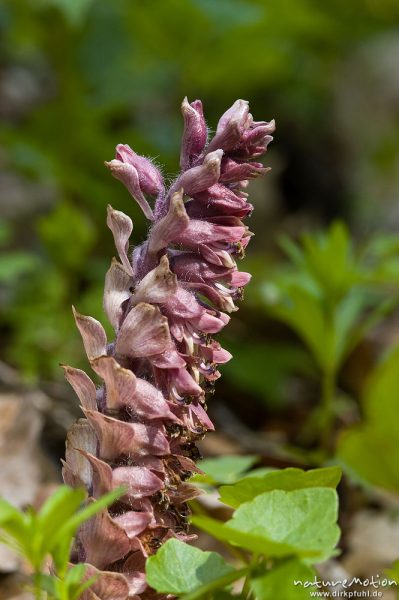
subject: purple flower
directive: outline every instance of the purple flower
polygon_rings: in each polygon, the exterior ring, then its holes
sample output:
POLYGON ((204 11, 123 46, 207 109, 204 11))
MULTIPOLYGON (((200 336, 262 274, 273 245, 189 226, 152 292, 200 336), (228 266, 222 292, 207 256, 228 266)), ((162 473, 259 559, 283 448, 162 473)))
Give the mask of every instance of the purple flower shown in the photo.
POLYGON ((106 275, 103 302, 105 312, 115 332, 115 340, 109 344, 104 328, 97 319, 73 311, 92 370, 103 383, 98 389, 86 372, 64 365, 65 375, 79 398, 85 418, 78 421, 68 433, 63 475, 66 484, 87 487, 90 501, 119 486, 124 486, 125 492, 118 502, 83 525, 79 531, 71 559, 88 564, 87 576, 98 575, 96 582, 84 595, 83 600, 126 600, 152 597, 145 580, 145 559, 170 537, 189 541, 187 500, 199 495, 198 489, 186 482, 191 473, 200 471, 194 462, 200 455, 194 443, 214 426, 206 411, 206 394, 220 376, 218 367, 232 358, 212 336, 227 325, 245 286, 250 281, 250 274, 238 271, 237 260, 242 258, 252 234, 242 220, 253 211, 245 190, 249 179, 263 175, 268 169, 254 160, 267 149, 275 122, 254 122, 246 101, 239 100, 220 118, 214 138, 207 144, 207 130, 200 100, 190 103, 185 99, 182 106, 184 125, 181 153, 181 172, 166 192, 160 172, 150 160, 137 154, 128 145, 118 144, 115 159, 106 164, 114 176, 122 181, 152 224, 147 239, 130 253, 129 242, 133 227, 131 218, 108 206, 107 223, 112 232, 120 261, 114 258, 106 275))

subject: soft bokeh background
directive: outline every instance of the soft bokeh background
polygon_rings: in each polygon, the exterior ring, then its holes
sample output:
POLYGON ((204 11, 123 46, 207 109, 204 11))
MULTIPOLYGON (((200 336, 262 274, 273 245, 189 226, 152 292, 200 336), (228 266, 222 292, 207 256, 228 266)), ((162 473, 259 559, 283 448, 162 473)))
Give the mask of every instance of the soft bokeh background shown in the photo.
MULTIPOLYGON (((390 253, 398 251, 395 235, 399 229, 399 9, 398 0, 147 0, 4 0, 0 5, 0 115, 1 121, 0 178, 0 293, 2 381, 7 393, 21 390, 35 401, 44 423, 42 446, 58 468, 65 430, 77 413, 76 402, 64 383, 59 363, 84 366, 83 350, 70 313, 73 302, 81 312, 102 318, 102 284, 114 249, 105 221, 107 203, 130 214, 134 221, 134 242, 144 239, 146 222, 124 188, 104 169, 103 160, 111 160, 116 143, 128 143, 139 153, 154 157, 171 179, 178 168, 179 142, 182 130, 180 107, 183 96, 203 101, 209 126, 214 129, 219 115, 238 97, 249 99, 255 119, 277 119, 277 134, 265 160, 273 169, 264 179, 250 184, 256 210, 250 224, 256 235, 249 250, 246 268, 254 272, 254 281, 224 340, 236 357, 226 368, 210 408, 219 430, 205 448, 207 453, 254 452, 262 455, 264 464, 291 464, 277 453, 287 441, 309 449, 298 437, 298 429, 317 400, 320 384, 315 363, 293 330, 274 319, 267 302, 270 278, 286 263, 277 241, 283 233, 296 240, 303 231, 322 229, 337 217, 348 223, 356 245, 373 236, 391 240, 390 253)), ((349 394, 356 405, 366 379, 380 353, 398 342, 398 321, 392 316, 347 359, 338 377, 346 417, 350 425, 353 405, 344 404, 349 394)), ((326 270, 335 269, 333 255, 326 270)))

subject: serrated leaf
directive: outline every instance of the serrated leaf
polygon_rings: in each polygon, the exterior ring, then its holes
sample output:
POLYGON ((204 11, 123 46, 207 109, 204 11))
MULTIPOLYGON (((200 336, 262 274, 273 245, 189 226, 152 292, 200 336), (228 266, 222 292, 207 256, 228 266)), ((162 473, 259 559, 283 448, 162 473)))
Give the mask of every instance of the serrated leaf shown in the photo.
POLYGON ((233 485, 229 486, 222 486, 219 490, 221 502, 235 508, 246 502, 250 501, 258 495, 276 489, 290 491, 291 490, 314 487, 331 487, 335 488, 339 483, 341 476, 341 469, 338 467, 328 467, 306 471, 296 468, 289 468, 282 470, 271 471, 260 477, 251 477, 249 476, 233 485))
POLYGON ((192 517, 192 523, 219 539, 252 551, 272 557, 280 557, 293 555, 306 558, 316 562, 331 556, 339 537, 339 529, 336 524, 338 507, 337 494, 332 488, 308 488, 291 491, 275 490, 261 494, 251 501, 241 505, 230 520, 225 523, 206 517, 192 517))
POLYGON ((204 475, 199 474, 192 477, 190 482, 213 484, 228 483, 232 483, 238 480, 253 465, 257 462, 259 456, 249 455, 231 455, 205 459, 199 463, 200 468, 204 471, 204 475))
POLYGON ((146 574, 149 585, 159 592, 181 595, 191 593, 209 583, 234 572, 233 568, 225 562, 222 556, 214 552, 206 552, 188 545, 176 539, 171 539, 166 542, 155 555, 149 558, 146 563, 146 574))
POLYGON ((274 600, 281 597, 285 600, 309 600, 309 589, 305 589, 301 583, 314 580, 315 575, 315 571, 310 567, 299 560, 293 559, 274 566, 273 569, 251 579, 251 587, 257 599, 262 600, 274 600))

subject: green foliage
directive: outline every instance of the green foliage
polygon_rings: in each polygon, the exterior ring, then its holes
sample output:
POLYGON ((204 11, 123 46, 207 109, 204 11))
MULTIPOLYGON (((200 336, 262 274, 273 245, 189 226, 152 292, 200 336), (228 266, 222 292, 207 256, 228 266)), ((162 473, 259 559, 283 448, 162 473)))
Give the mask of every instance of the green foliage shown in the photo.
POLYGON ((371 484, 395 491, 399 491, 399 476, 397 467, 399 459, 399 426, 397 416, 397 400, 399 396, 399 349, 395 348, 380 364, 373 372, 365 387, 362 400, 362 406, 364 414, 364 422, 341 433, 337 451, 338 457, 352 474, 371 484))
POLYGON ((203 459, 200 464, 201 469, 205 474, 196 474, 191 478, 191 482, 208 484, 212 485, 216 484, 233 483, 242 478, 246 471, 257 462, 259 456, 243 455, 230 455, 221 457, 203 459))
POLYGON ((82 506, 87 493, 82 489, 73 489, 66 486, 60 486, 47 500, 38 513, 30 507, 24 513, 3 499, 0 499, 0 541, 16 551, 31 565, 33 572, 33 586, 37 599, 42 598, 41 590, 47 591, 49 600, 78 600, 84 590, 91 586, 94 580, 92 578, 84 581, 85 566, 81 564, 69 569, 69 558, 73 539, 80 525, 117 500, 123 492, 122 488, 115 490, 105 495, 98 500, 86 506, 82 506), (42 572, 48 556, 52 559, 56 575, 47 575, 42 572))
POLYGON ((319 442, 327 448, 330 442, 330 435, 336 415, 336 382, 339 371, 350 354, 365 337, 368 332, 399 305, 399 287, 395 275, 399 274, 399 248, 396 240, 384 241, 379 235, 369 242, 360 250, 356 250, 344 223, 334 222, 326 232, 301 235, 299 244, 283 237, 281 244, 290 261, 287 265, 278 267, 271 275, 268 283, 259 285, 257 292, 258 301, 271 317, 281 321, 295 332, 307 348, 320 373, 321 387, 321 399, 309 421, 304 437, 313 436, 319 430, 319 442))
POLYGON ((276 275, 263 289, 263 296, 270 314, 290 326, 303 340, 322 371, 336 372, 353 346, 353 341, 356 337, 359 320, 371 302, 370 293, 365 287, 366 275, 362 261, 356 255, 346 227, 343 223, 335 222, 326 233, 307 234, 302 236, 300 246, 284 237, 281 244, 291 260, 291 268, 277 271, 276 275))
MULTIPOLYGON (((257 600, 279 597, 278 590, 285 591, 284 597, 300 600, 305 598, 302 587, 294 585, 294 581, 305 581, 314 578, 315 571, 308 565, 327 559, 334 554, 339 535, 337 520, 337 495, 333 488, 339 483, 340 469, 333 467, 305 472, 298 469, 277 470, 257 477, 251 476, 252 471, 233 485, 221 487, 220 494, 222 503, 227 491, 248 490, 247 497, 238 502, 226 502, 236 508, 232 518, 225 523, 204 515, 195 515, 192 519, 193 524, 225 544, 235 558, 234 568, 215 552, 206 552, 186 545, 177 540, 170 540, 146 563, 147 582, 158 592, 175 594, 186 600, 209 597, 226 600, 230 598, 243 599, 254 593, 257 600), (240 579, 244 580, 242 593, 233 592, 231 584, 240 579), (239 565, 237 556, 242 557, 239 565)), ((228 476, 236 478, 256 459, 251 456, 245 465, 242 457, 232 457, 228 462, 227 457, 223 459, 213 459, 203 465, 211 482, 220 477, 220 467, 225 463, 228 476)))
POLYGON ((289 468, 282 470, 272 471, 261 476, 255 477, 248 476, 234 485, 228 486, 222 486, 219 490, 221 501, 226 504, 234 508, 238 508, 241 504, 252 500, 258 495, 264 492, 278 489, 288 491, 298 489, 314 487, 331 487, 335 488, 339 483, 341 476, 341 469, 337 467, 329 467, 325 468, 306 471, 295 468, 289 468))
POLYGON ((326 559, 331 555, 340 535, 336 524, 338 503, 335 491, 328 488, 308 488, 290 491, 275 490, 258 495, 252 501, 242 504, 234 514, 233 518, 223 524, 209 517, 193 517, 194 524, 219 539, 271 557, 297 556, 301 558, 307 558, 314 562, 326 559))
POLYGON ((257 577, 253 577, 251 583, 251 587, 256 597, 260 600, 274 600, 281 597, 285 600, 309 600, 309 590, 299 585, 295 586, 295 581, 310 581, 314 580, 315 572, 313 568, 296 559, 290 559, 276 564, 273 569, 257 577))
POLYGON ((171 593, 180 595, 189 593, 197 590, 199 595, 202 594, 201 588, 206 587, 218 580, 226 580, 226 584, 237 579, 240 575, 234 578, 235 572, 234 568, 226 563, 221 555, 214 552, 205 552, 172 538, 162 546, 155 556, 149 558, 146 567, 147 581, 156 590, 163 593, 171 593))

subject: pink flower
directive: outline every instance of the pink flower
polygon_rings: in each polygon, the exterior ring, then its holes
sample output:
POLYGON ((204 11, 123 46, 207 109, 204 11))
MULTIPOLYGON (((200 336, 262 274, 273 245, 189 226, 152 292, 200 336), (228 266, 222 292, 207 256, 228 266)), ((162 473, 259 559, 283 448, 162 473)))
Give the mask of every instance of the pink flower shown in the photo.
POLYGON ((103 302, 105 312, 115 332, 115 340, 110 344, 100 321, 73 311, 92 370, 103 383, 98 389, 90 377, 80 369, 64 366, 65 376, 77 394, 85 417, 73 425, 67 437, 63 476, 68 485, 87 487, 90 502, 122 484, 125 494, 108 510, 104 510, 81 527, 73 554, 74 559, 88 564, 87 576, 99 576, 91 589, 83 594, 83 600, 138 600, 152 596, 145 581, 145 560, 164 542, 173 536, 189 542, 187 501, 200 492, 186 481, 193 472, 198 472, 195 462, 200 456, 195 442, 214 427, 206 409, 206 395, 220 376, 219 366, 231 359, 231 354, 213 338, 228 322, 250 279, 250 274, 238 270, 236 261, 243 257, 252 234, 242 220, 253 211, 244 189, 250 179, 264 174, 268 169, 253 159, 266 151, 275 122, 254 122, 246 101, 238 100, 220 118, 214 138, 207 144, 207 130, 200 100, 189 103, 185 98, 182 107, 184 126, 181 154, 181 172, 166 192, 160 172, 149 159, 137 154, 127 145, 118 144, 115 159, 106 164, 116 178, 121 180, 152 222, 146 241, 129 252, 129 242, 133 227, 131 218, 108 206, 107 223, 113 235, 119 260, 113 259, 106 275, 103 302), (145 196, 156 197, 154 211, 145 196))

